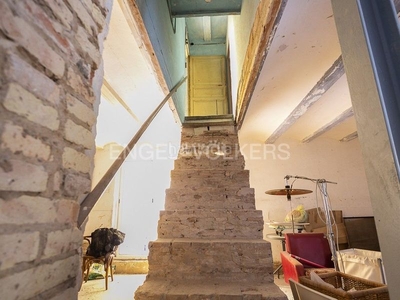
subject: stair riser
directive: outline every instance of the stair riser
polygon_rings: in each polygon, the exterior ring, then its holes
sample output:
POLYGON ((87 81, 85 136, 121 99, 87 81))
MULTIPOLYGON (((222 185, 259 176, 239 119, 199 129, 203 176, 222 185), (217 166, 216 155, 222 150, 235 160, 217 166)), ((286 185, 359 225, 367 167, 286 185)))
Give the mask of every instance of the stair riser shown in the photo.
MULTIPOLYGON (((272 298, 266 298, 259 294, 260 295, 249 294, 247 295, 244 293, 240 295, 229 295, 231 294, 221 295, 220 293, 214 294, 210 294, 205 291, 204 293, 198 292, 195 294, 187 294, 183 295, 179 293, 179 294, 170 293, 166 294, 162 293, 163 294, 158 294, 151 291, 138 291, 135 295, 135 300, 269 300, 272 298)), ((287 300, 287 298, 279 298, 281 299, 287 300)))
POLYGON ((169 286, 167 294, 165 291, 164 280, 160 277, 158 280, 154 280, 149 284, 142 286, 136 291, 134 299, 139 300, 222 300, 286 300, 288 299, 279 288, 278 286, 271 282, 269 283, 263 283, 256 287, 253 285, 243 288, 243 286, 233 283, 207 282, 200 285, 197 283, 190 283, 186 280, 182 283, 178 283, 176 282, 169 286))
POLYGON ((178 158, 174 163, 174 169, 211 169, 216 170, 214 169, 235 170, 243 170, 245 166, 245 162, 243 156, 239 155, 237 158, 233 157, 220 157, 222 156, 206 157, 202 156, 202 157, 193 156, 183 157, 178 158))
POLYGON ((182 138, 181 140, 180 153, 183 153, 187 151, 193 150, 197 150, 203 152, 208 152, 206 153, 214 152, 218 150, 226 150, 227 152, 241 154, 240 147, 237 137, 205 137, 207 138, 201 137, 202 138, 196 137, 190 138, 182 138))
POLYGON ((217 152, 222 152, 231 157, 239 157, 241 154, 240 148, 237 137, 193 137, 189 138, 182 138, 180 147, 179 152, 179 156, 186 156, 190 155, 198 157, 202 155, 209 155, 213 154, 217 152))
POLYGON ((186 134, 182 133, 181 136, 181 143, 192 142, 200 142, 200 143, 212 141, 219 141, 227 143, 238 143, 238 136, 234 134, 224 131, 205 131, 203 130, 201 134, 194 134, 190 133, 186 134))
POLYGON ((242 177, 237 179, 238 180, 243 180, 247 177, 248 179, 249 174, 249 170, 225 170, 223 169, 209 170, 184 169, 182 170, 172 170, 171 173, 171 180, 175 179, 175 178, 180 176, 183 177, 193 178, 197 177, 212 178, 221 178, 229 180, 230 179, 234 179, 239 176, 243 176, 242 177))
POLYGON ((190 188, 194 186, 204 186, 217 188, 221 188, 234 187, 239 189, 242 188, 248 188, 250 183, 242 181, 234 182, 227 182, 222 180, 206 179, 198 180, 194 179, 190 180, 179 180, 175 179, 171 184, 171 188, 180 188, 178 189, 186 188, 190 188))
POLYGON ((200 188, 196 190, 190 189, 167 189, 166 192, 165 209, 168 210, 212 208, 219 209, 255 209, 254 189, 250 188, 245 188, 237 190, 228 190, 223 188, 219 189, 210 189, 200 188))
POLYGON ((149 273, 155 277, 162 277, 165 281, 186 280, 202 280, 205 278, 223 282, 225 279, 234 282, 273 282, 272 269, 272 260, 270 244, 264 241, 250 243, 246 242, 225 243, 221 242, 184 242, 180 241, 172 242, 156 242, 150 243, 149 267, 149 273))
POLYGON ((225 187, 238 188, 236 189, 250 187, 249 182, 249 174, 248 170, 235 171, 205 170, 172 170, 171 173, 171 188, 186 188, 195 186, 202 187, 209 187, 220 188, 225 187))
POLYGON ((158 229, 158 238, 196 238, 200 239, 204 238, 221 239, 263 239, 263 220, 261 211, 253 210, 249 211, 239 210, 193 210, 189 211, 161 211, 158 229))
POLYGON ((182 138, 186 136, 190 137, 191 136, 221 136, 232 135, 237 136, 237 131, 235 127, 233 126, 214 126, 210 127, 204 126, 205 127, 189 128, 182 128, 181 134, 182 138))

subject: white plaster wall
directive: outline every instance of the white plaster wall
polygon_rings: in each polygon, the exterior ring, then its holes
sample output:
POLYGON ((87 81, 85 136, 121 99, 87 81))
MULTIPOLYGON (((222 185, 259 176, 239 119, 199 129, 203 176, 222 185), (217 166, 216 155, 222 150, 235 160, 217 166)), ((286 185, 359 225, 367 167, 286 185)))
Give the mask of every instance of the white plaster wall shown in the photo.
MULTIPOLYGON (((131 152, 123 165, 90 214, 85 234, 89 234, 100 226, 113 226, 126 233, 125 241, 119 248, 119 255, 134 256, 147 256, 147 243, 156 238, 159 211, 163 208, 165 191, 170 181, 169 174, 179 149, 180 135, 180 126, 174 118, 173 113, 168 105, 164 105, 131 152)), ((110 31, 104 46, 105 79, 138 117, 138 122, 118 103, 102 96, 96 127, 97 131, 96 144, 99 148, 96 154, 93 183, 98 181, 117 157, 122 148, 126 146, 144 122, 165 96, 141 49, 142 45, 136 42, 119 6, 115 4, 111 18, 110 31), (117 41, 124 40, 123 46, 117 41)), ((172 72, 166 81, 174 80, 184 72, 184 60, 173 61, 184 52, 184 36, 182 24, 178 33, 172 37, 172 27, 165 14, 166 10, 161 10, 165 3, 158 7, 158 1, 140 1, 146 8, 145 19, 156 27, 150 34, 160 33, 163 38, 158 40, 158 50, 163 49, 163 53, 168 59, 162 63, 172 72), (150 12, 159 10, 163 13, 162 18, 150 12), (159 45, 168 45, 163 48, 159 45)))
POLYGON ((398 286, 400 275, 398 264, 398 251, 399 247, 398 230, 400 226, 400 207, 399 203, 400 185, 399 177, 396 171, 393 155, 389 142, 388 134, 381 102, 384 98, 385 93, 380 92, 377 86, 377 74, 373 71, 380 68, 382 64, 376 57, 371 64, 371 53, 366 45, 374 45, 377 41, 366 40, 364 30, 362 25, 365 20, 361 21, 360 15, 360 8, 355 1, 336 0, 331 1, 338 33, 343 54, 343 59, 356 118, 366 172, 376 224, 382 256, 385 266, 385 272, 391 299, 400 299, 400 290, 398 286))
MULTIPOLYGON (((93 208, 89 215, 87 223, 85 227, 84 235, 89 235, 98 228, 103 227, 112 227, 114 203, 115 185, 116 178, 119 178, 119 173, 117 173, 93 208)), ((123 147, 114 142, 106 144, 102 147, 97 147, 94 159, 94 167, 92 185, 92 189, 93 189, 115 160, 118 155, 123 149, 123 147)))
POLYGON ((119 187, 120 202, 118 222, 119 229, 126 234, 124 243, 119 246, 119 257, 125 257, 146 258, 148 254, 148 243, 157 239, 157 230, 158 226, 159 212, 164 209, 165 197, 165 190, 170 186, 170 173, 174 166, 174 160, 176 159, 180 145, 180 126, 174 122, 173 115, 168 106, 164 106, 158 115, 150 125, 128 157, 122 168, 121 184, 119 187))
MULTIPOLYGON (((241 149, 246 161, 246 169, 250 170, 250 184, 255 190, 257 209, 263 210, 264 222, 272 221, 283 221, 287 213, 298 205, 303 204, 306 210, 323 204, 319 193, 315 192, 317 188, 313 182, 299 179, 293 183, 293 188, 310 189, 314 193, 298 196, 292 196, 292 201, 288 202, 285 196, 275 196, 264 194, 267 190, 284 188, 285 184, 284 178, 286 175, 301 176, 317 179, 325 179, 329 181, 337 182, 337 186, 329 183, 328 188, 332 209, 337 210, 342 210, 344 217, 357 216, 369 216, 373 215, 359 142, 357 139, 349 142, 342 142, 322 137, 309 143, 302 143, 296 140, 281 139, 272 145, 263 144, 258 141, 245 140, 239 133, 241 149), (318 205, 315 199, 318 195, 318 205)), ((271 241, 274 262, 280 260, 279 254, 282 249, 280 241, 271 241)), ((274 230, 265 225, 264 230, 264 236, 269 233, 274 233, 274 230)))

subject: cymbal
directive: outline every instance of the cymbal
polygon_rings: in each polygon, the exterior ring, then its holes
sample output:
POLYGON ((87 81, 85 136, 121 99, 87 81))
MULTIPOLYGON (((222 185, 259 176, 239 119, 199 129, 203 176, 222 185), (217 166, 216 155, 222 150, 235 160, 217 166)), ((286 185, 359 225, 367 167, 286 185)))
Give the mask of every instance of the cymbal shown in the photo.
POLYGON ((290 189, 284 188, 286 189, 275 189, 266 191, 265 193, 271 195, 288 195, 286 194, 293 195, 299 195, 311 193, 313 192, 312 190, 300 189, 290 189))

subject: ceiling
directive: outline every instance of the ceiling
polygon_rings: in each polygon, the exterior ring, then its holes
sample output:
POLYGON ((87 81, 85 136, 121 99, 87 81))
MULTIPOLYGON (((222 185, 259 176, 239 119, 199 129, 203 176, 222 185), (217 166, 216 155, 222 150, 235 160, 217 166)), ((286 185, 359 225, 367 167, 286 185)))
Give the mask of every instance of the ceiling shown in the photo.
POLYGON ((179 17, 202 16, 222 15, 231 14, 240 14, 242 4, 242 0, 183 0, 167 0, 173 17, 179 17))
POLYGON ((185 18, 187 33, 187 43, 189 47, 189 53, 194 56, 209 55, 225 55, 226 51, 226 43, 228 19, 228 15, 235 15, 240 14, 242 6, 242 0, 221 0, 217 1, 209 0, 167 0, 171 18, 185 18))
MULTIPOLYGON (((349 93, 341 59, 341 52, 331 8, 330 0, 287 0, 285 4, 276 30, 271 37, 265 60, 262 66, 240 131, 241 137, 264 143, 275 143, 282 138, 296 140, 300 142, 311 142, 317 138, 329 138, 344 142, 357 138, 357 129, 353 114, 349 93)), ((225 46, 227 14, 230 10, 236 15, 242 6, 242 0, 209 1, 205 0, 169 0, 172 16, 190 16, 186 20, 188 26, 189 42, 194 46, 204 44, 217 44, 225 46)), ((145 85, 135 82, 143 81, 142 72, 131 72, 133 68, 128 68, 123 61, 132 61, 133 48, 139 54, 143 49, 137 46, 127 25, 117 24, 119 29, 114 29, 112 17, 108 41, 127 41, 123 43, 115 42, 114 47, 106 41, 105 52, 105 77, 113 89, 131 109, 136 118, 143 120, 145 113, 139 110, 146 110, 136 103, 130 103, 136 92, 131 90, 136 87, 127 82, 134 82, 138 90, 145 85)), ((122 18, 123 13, 119 8, 112 11, 119 14, 118 18, 122 18)), ((134 63, 137 71, 139 58, 134 63)))
POLYGON ((224 15, 220 16, 211 16, 189 17, 186 18, 187 37, 187 42, 189 46, 189 51, 190 55, 198 56, 205 55, 225 55, 226 51, 226 43, 227 31, 228 17, 224 15))
MULTIPOLYGON (((350 97, 343 65, 340 56, 341 52, 331 7, 330 0, 303 0, 301 1, 282 1, 281 16, 276 30, 270 38, 271 42, 262 67, 243 123, 241 127, 241 135, 259 142, 274 143, 280 138, 292 139, 303 142, 309 142, 322 136, 345 142, 357 138, 357 128, 351 105, 350 97)), ((208 54, 204 49, 195 46, 206 43, 225 43, 226 34, 226 17, 213 16, 207 20, 203 17, 190 18, 186 19, 192 55, 208 54), (211 35, 215 40, 206 41, 207 22, 211 22, 211 35), (218 25, 216 18, 225 18, 220 20, 218 25)), ((187 1, 171 0, 172 6, 176 5, 176 13, 185 11, 187 15, 192 8, 192 15, 200 11, 204 14, 204 6, 218 2, 197 1, 196 5, 192 5, 187 1), (203 5, 203 9, 196 7, 197 3, 203 5)), ((224 0, 217 3, 228 9, 219 11, 224 14, 234 9, 230 6, 236 1, 224 0)), ((225 51, 225 44, 221 50, 225 51)))
POLYGON ((281 138, 296 140, 302 142, 308 142, 321 137, 330 138, 340 141, 348 141, 357 136, 355 120, 352 112, 349 92, 342 62, 340 46, 337 35, 330 0, 304 0, 300 1, 287 1, 270 45, 250 102, 241 130, 241 135, 260 142, 275 143, 281 138))
MULTIPOLYGON (((330 0, 308 0, 306 1, 283 1, 281 18, 278 22, 277 30, 273 34, 266 58, 260 72, 241 130, 241 135, 259 142, 274 143, 280 138, 292 139, 303 142, 310 142, 320 136, 346 142, 358 137, 355 119, 353 114, 347 82, 340 56, 341 52, 331 8, 330 0)), ((191 55, 201 55, 208 52, 202 50, 197 52, 195 46, 204 43, 206 39, 206 22, 218 23, 211 18, 222 18, 214 16, 205 21, 207 17, 187 18, 189 41, 192 45, 191 55)), ((226 26, 218 25, 212 28, 211 36, 218 36, 219 40, 207 41, 211 43, 225 43, 226 26)), ((185 8, 178 11, 190 11, 187 1, 174 1, 185 8)), ((227 8, 232 1, 218 1, 219 5, 225 4, 227 8)), ((203 1, 198 1, 204 5, 213 4, 203 1)))

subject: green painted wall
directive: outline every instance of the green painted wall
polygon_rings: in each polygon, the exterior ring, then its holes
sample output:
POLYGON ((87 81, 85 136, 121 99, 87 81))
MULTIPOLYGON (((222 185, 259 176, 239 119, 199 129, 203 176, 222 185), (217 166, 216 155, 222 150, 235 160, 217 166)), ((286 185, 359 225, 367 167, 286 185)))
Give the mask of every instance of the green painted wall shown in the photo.
MULTIPOLYGON (((169 88, 172 89, 174 85, 180 81, 187 73, 185 66, 185 20, 182 18, 176 20, 176 27, 175 34, 172 26, 168 10, 167 1, 141 0, 136 0, 151 41, 162 70, 164 76, 169 88)), ((173 99, 174 103, 181 121, 183 121, 185 116, 187 103, 186 97, 187 93, 187 82, 179 88, 173 99)))
POLYGON ((233 14, 239 14, 241 9, 242 0, 233 0, 223 1, 219 0, 215 1, 195 0, 169 0, 171 4, 171 10, 173 15, 178 16, 184 16, 186 17, 196 15, 210 15, 233 14))

